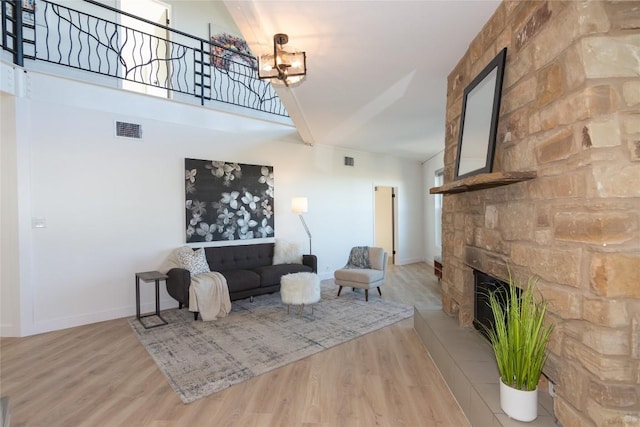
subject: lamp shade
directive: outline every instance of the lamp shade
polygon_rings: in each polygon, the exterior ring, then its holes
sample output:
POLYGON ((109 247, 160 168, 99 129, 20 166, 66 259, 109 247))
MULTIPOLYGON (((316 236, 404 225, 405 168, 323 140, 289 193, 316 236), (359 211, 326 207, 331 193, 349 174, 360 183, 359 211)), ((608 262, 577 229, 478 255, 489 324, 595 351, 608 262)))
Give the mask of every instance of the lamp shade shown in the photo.
POLYGON ((288 35, 279 33, 274 36, 273 52, 264 54, 259 57, 258 75, 260 79, 270 79, 272 83, 281 84, 287 86, 296 86, 304 80, 306 76, 306 54, 295 50, 291 51, 285 50, 283 46, 288 43, 288 35))
POLYGON ((308 201, 306 197, 294 197, 293 199, 292 197, 291 207, 291 211, 294 213, 299 214, 308 212, 308 201))

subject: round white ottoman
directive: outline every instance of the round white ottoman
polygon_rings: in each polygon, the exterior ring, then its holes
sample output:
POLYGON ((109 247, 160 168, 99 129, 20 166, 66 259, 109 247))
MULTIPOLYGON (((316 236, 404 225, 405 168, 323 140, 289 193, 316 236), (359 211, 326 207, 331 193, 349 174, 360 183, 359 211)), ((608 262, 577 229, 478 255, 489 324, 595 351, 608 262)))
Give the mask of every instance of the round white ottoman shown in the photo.
MULTIPOLYGON (((320 279, 315 273, 301 272, 284 275, 281 279, 281 298, 283 303, 288 305, 288 311, 291 304, 300 306, 298 313, 301 313, 304 308, 304 305, 308 305, 316 303, 320 301, 320 279)), ((312 307, 312 315, 313 313, 313 305, 312 307)))

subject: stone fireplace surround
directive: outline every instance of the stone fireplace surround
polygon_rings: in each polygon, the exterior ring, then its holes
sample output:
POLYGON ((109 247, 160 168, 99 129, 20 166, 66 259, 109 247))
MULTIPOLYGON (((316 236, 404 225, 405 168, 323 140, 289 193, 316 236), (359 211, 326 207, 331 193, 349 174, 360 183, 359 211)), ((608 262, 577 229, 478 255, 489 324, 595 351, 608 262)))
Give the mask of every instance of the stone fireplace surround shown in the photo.
POLYGON ((640 9, 635 2, 581 1, 504 1, 473 42, 448 78, 445 144, 445 187, 453 183, 463 89, 505 45, 508 49, 494 169, 499 172, 534 172, 537 177, 525 182, 445 195, 442 214, 443 258, 443 312, 457 319, 459 327, 469 327, 473 318, 473 268, 502 279, 508 276, 507 269, 524 280, 533 275, 539 278, 538 289, 550 304, 548 320, 556 323, 545 373, 555 385, 553 412, 562 426, 640 426, 640 184, 640 60, 637 54, 640 43, 640 9))

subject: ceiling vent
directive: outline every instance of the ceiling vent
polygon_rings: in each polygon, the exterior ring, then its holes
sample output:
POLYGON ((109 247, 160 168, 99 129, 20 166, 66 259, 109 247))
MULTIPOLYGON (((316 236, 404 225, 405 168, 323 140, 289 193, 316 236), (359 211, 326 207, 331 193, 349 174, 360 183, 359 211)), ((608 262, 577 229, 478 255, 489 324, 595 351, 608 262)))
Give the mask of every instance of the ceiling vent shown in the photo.
POLYGON ((354 158, 352 157, 344 157, 344 165, 347 166, 354 166, 354 158))
POLYGON ((141 139, 141 133, 142 133, 140 124, 130 123, 117 121, 115 122, 116 130, 116 136, 118 137, 134 139, 141 139))

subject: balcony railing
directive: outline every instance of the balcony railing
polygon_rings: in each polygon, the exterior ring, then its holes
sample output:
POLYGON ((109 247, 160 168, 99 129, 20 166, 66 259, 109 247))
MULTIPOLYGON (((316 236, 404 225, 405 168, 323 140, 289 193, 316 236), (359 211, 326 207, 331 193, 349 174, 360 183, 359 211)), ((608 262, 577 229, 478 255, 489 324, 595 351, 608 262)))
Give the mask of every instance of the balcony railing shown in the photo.
POLYGON ((185 100, 196 98, 202 106, 220 102, 280 116, 289 116, 270 83, 257 77, 257 59, 246 51, 218 43, 216 38, 206 40, 133 15, 91 0, 83 2, 94 14, 77 10, 44 0, 38 0, 33 10, 23 6, 22 0, 2 0, 2 48, 13 53, 14 63, 23 67, 25 59, 59 65, 115 79, 125 88, 143 88, 144 92, 185 100))

